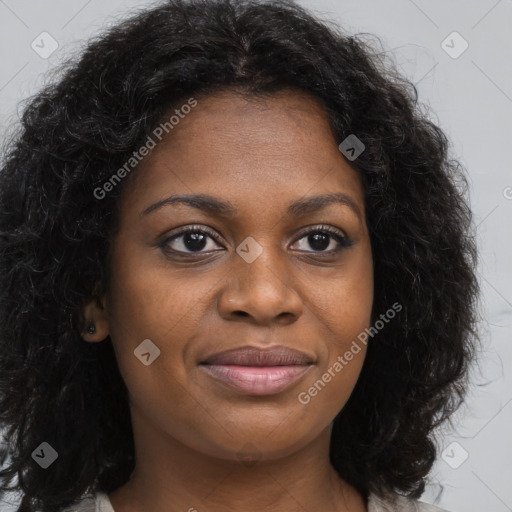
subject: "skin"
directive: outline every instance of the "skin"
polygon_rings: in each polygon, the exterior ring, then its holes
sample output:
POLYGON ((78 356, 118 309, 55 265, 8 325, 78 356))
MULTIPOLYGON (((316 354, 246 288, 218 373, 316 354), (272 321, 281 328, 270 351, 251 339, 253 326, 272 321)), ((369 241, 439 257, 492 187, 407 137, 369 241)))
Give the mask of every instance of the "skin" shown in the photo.
POLYGON ((308 94, 289 89, 264 98, 247 99, 231 90, 198 99, 198 104, 151 153, 130 177, 119 203, 120 227, 113 241, 112 279, 99 303, 93 300, 83 308, 84 317, 96 323, 96 334, 82 333, 87 342, 100 342, 110 335, 121 373, 129 391, 137 464, 131 480, 108 496, 116 512, 216 511, 291 512, 309 510, 365 512, 364 497, 340 478, 328 460, 331 423, 347 401, 358 379, 365 355, 365 347, 307 404, 299 403, 298 394, 307 390, 348 350, 359 333, 369 326, 373 299, 373 264, 364 208, 364 190, 359 176, 340 152, 321 104, 308 94), (213 353, 249 344, 261 347, 280 344, 303 351, 316 361, 292 387, 273 396, 242 395, 211 379, 198 364, 213 353), (172 194, 208 194, 239 208, 232 218, 214 216, 184 204, 167 205, 141 216, 145 209, 172 194), (288 204, 303 197, 336 192, 349 196, 360 213, 339 202, 301 216, 286 216, 288 204), (208 227, 219 237, 219 242, 208 236, 199 253, 185 244, 186 235, 167 242, 167 247, 183 253, 183 258, 166 251, 157 245, 181 228, 197 224, 208 227), (311 242, 303 228, 321 232, 321 225, 332 226, 353 242, 345 249, 330 235, 323 249, 311 242), (133 353, 144 339, 149 339, 161 350, 160 356, 146 367, 133 353), (264 251, 250 264, 235 250, 250 235, 264 251))

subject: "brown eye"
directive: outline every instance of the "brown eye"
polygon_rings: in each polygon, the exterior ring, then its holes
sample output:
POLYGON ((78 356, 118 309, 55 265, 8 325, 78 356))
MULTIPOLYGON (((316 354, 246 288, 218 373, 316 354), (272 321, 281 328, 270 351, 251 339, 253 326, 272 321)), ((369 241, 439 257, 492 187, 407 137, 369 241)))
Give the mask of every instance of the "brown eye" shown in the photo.
POLYGON ((213 240, 217 242, 217 236, 209 230, 203 227, 191 226, 176 233, 172 236, 165 239, 160 245, 164 250, 175 253, 189 254, 198 253, 206 253, 215 250, 215 245, 209 242, 209 240, 213 240))
POLYGON ((308 251, 306 247, 301 248, 307 252, 331 253, 330 254, 338 252, 343 248, 350 247, 352 244, 350 240, 341 232, 328 226, 322 226, 310 230, 302 234, 298 241, 302 240, 306 241, 304 245, 308 245, 312 250, 308 251))

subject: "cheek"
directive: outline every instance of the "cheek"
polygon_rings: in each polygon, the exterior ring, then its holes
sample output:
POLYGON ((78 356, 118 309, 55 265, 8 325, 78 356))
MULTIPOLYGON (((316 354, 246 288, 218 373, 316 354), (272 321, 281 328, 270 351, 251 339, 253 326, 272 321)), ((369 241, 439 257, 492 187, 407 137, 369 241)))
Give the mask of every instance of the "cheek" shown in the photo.
POLYGON ((147 388, 148 380, 158 367, 162 371, 162 364, 173 366, 173 362, 180 357, 181 350, 180 342, 187 339, 181 335, 184 328, 188 328, 189 314, 193 309, 194 298, 175 285, 170 273, 162 272, 158 265, 145 261, 144 254, 137 254, 137 248, 128 249, 129 245, 120 244, 118 252, 113 259, 116 263, 114 267, 107 304, 110 334, 120 371, 130 392, 136 386, 147 388), (149 352, 149 356, 142 355, 149 352))
POLYGON ((200 300, 201 290, 196 287, 190 288, 160 271, 146 270, 143 265, 139 265, 136 272, 127 271, 129 267, 121 265, 116 269, 116 281, 111 288, 114 299, 109 306, 109 317, 110 333, 120 373, 128 390, 131 404, 154 422, 161 425, 180 424, 180 411, 186 411, 187 418, 193 423, 201 419, 201 409, 195 410, 196 402, 191 402, 187 388, 187 378, 183 360, 186 343, 191 333, 197 331, 199 319, 205 315, 200 309, 200 300), (148 357, 143 355, 149 353, 148 357))
POLYGON ((313 375, 305 383, 299 391, 297 398, 299 403, 303 405, 311 415, 320 417, 329 424, 346 404, 358 380, 364 361, 367 349, 365 334, 369 325, 373 298, 371 282, 362 285, 358 293, 351 289, 341 287, 338 291, 331 293, 331 301, 325 304, 328 312, 323 311, 321 326, 322 334, 324 341, 319 350, 320 357, 318 367, 313 375))
POLYGON ((112 276, 110 300, 108 307, 111 332, 116 344, 125 346, 135 344, 131 350, 145 339, 150 338, 157 344, 164 346, 178 339, 183 329, 189 329, 197 323, 201 317, 201 298, 204 302, 205 291, 208 287, 208 275, 203 279, 194 281, 194 286, 190 285, 190 277, 176 269, 172 270, 165 260, 158 253, 159 249, 149 249, 141 244, 134 243, 127 237, 120 235, 117 241, 113 257, 115 264, 112 276))
POLYGON ((154 417, 160 409, 170 412, 163 406, 168 401, 172 402, 175 413, 182 407, 187 409, 191 417, 194 413, 187 389, 187 367, 185 362, 190 338, 199 333, 208 312, 208 302, 212 300, 211 291, 220 275, 204 272, 201 277, 191 281, 189 273, 171 269, 162 258, 157 258, 147 250, 140 250, 123 239, 119 239, 111 285, 108 304, 110 333, 120 372, 134 404, 141 408, 147 408, 146 413, 154 417), (148 352, 138 348, 148 346, 150 364, 146 366, 137 356, 148 352), (158 355, 153 359, 152 350, 158 355))
POLYGON ((368 251, 363 254, 355 254, 335 279, 329 281, 328 286, 311 301, 312 312, 318 319, 323 339, 321 350, 321 360, 318 369, 301 390, 302 394, 298 396, 299 402, 319 414, 335 415, 342 409, 356 385, 366 355, 367 339, 366 331, 370 326, 374 287, 373 276, 373 265, 368 251))
POLYGON ((335 275, 323 281, 322 286, 310 287, 311 292, 307 305, 324 330, 325 344, 331 354, 333 351, 344 352, 354 339, 370 325, 374 294, 373 263, 369 251, 361 250, 353 253, 335 275))
POLYGON ((208 413, 210 408, 201 402, 201 397, 194 396, 190 389, 184 359, 188 340, 199 328, 205 312, 202 308, 206 302, 204 298, 213 284, 200 279, 194 286, 170 272, 152 269, 148 270, 141 263, 134 272, 129 271, 129 267, 121 265, 117 268, 116 283, 111 290, 116 302, 112 303, 111 335, 120 372, 128 390, 133 423, 142 420, 158 426, 174 437, 191 446, 201 446, 204 452, 210 448, 207 440, 216 427, 205 420, 205 409, 208 413), (150 339, 160 351, 158 356, 147 366, 135 356, 134 352, 144 339, 150 339), (205 422, 208 432, 201 432, 205 422))

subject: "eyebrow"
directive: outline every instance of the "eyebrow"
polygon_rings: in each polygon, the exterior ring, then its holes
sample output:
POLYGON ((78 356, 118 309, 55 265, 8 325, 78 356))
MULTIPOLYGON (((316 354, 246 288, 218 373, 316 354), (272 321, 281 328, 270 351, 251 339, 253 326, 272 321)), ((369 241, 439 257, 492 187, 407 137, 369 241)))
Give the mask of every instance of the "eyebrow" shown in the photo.
MULTIPOLYGON (((141 212, 140 217, 148 214, 159 209, 164 206, 175 204, 184 204, 202 211, 213 216, 231 218, 239 211, 230 201, 223 201, 211 196, 204 194, 191 194, 189 195, 172 195, 151 205, 141 212)), ((308 214, 319 211, 332 204, 341 204, 349 207, 358 217, 362 222, 362 214, 358 206, 352 198, 342 193, 332 193, 306 197, 294 201, 287 207, 287 216, 299 216, 308 214)))

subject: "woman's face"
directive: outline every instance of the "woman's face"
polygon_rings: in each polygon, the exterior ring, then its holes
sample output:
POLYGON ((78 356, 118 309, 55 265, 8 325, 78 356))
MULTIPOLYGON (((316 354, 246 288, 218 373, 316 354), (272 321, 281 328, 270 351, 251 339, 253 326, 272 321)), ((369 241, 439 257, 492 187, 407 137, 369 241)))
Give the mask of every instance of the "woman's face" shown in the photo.
POLYGON ((373 269, 370 242, 365 220, 363 187, 358 176, 339 151, 322 107, 309 95, 288 90, 264 99, 245 99, 229 91, 199 100, 197 104, 152 151, 134 172, 119 202, 120 227, 113 242, 112 279, 104 304, 108 327, 122 375, 128 389, 133 420, 202 453, 226 459, 248 458, 273 459, 299 450, 324 432, 345 404, 357 381, 365 354, 364 347, 348 361, 344 356, 358 336, 369 325, 373 298, 373 269), (280 359, 284 354, 267 352, 277 344, 300 352, 299 358, 280 359), (255 352, 212 357, 220 352, 250 346, 255 352), (200 196, 209 198, 159 203, 170 196, 200 196), (338 193, 339 201, 319 201, 312 198, 338 193), (258 348, 271 358, 256 359, 258 348), (334 370, 341 356, 345 362, 341 370, 334 370), (179 233, 192 226, 192 234, 179 233))

